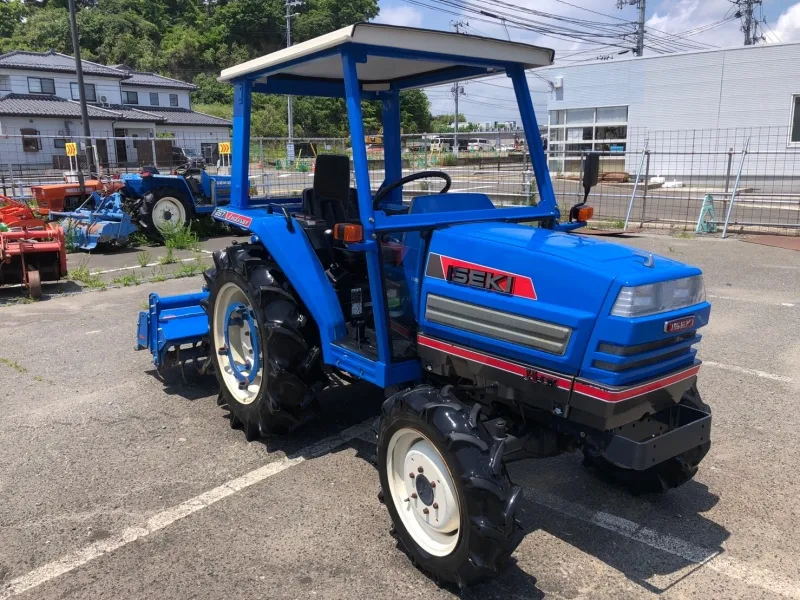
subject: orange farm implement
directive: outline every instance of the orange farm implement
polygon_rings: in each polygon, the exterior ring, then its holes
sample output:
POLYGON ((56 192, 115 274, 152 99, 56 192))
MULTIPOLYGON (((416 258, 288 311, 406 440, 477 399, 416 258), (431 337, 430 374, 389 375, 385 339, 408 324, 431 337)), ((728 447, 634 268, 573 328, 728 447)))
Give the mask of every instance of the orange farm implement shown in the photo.
POLYGON ((0 196, 0 285, 9 284, 20 284, 27 289, 32 298, 41 298, 41 282, 46 281, 56 281, 67 275, 65 235, 60 225, 48 223, 37 217, 25 202, 0 196))

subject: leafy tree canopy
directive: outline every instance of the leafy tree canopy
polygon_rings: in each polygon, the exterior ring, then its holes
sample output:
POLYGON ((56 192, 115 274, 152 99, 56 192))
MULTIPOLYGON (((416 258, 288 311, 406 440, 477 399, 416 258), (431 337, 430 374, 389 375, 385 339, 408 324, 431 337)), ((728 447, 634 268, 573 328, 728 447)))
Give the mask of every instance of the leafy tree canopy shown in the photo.
MULTIPOLYGON (((82 58, 106 64, 124 63, 136 69, 152 71, 194 83, 199 87, 192 97, 197 110, 230 117, 232 87, 215 81, 221 69, 285 47, 285 6, 283 0, 76 0, 82 58)), ((0 53, 15 50, 56 51, 72 54, 72 46, 66 0, 0 0, 0 53)), ((292 42, 300 42, 358 21, 370 20, 378 15, 378 0, 307 0, 293 9, 292 42)), ((348 133, 346 109, 342 99, 296 98, 294 108, 295 136, 345 137, 348 133)), ((254 95, 252 135, 283 136, 287 134, 285 98, 254 95)), ((419 91, 409 91, 402 94, 401 119, 404 132, 410 133, 427 130, 431 125, 430 106, 426 95, 419 91)), ((377 133, 380 129, 380 106, 374 103, 364 103, 365 131, 377 133)))

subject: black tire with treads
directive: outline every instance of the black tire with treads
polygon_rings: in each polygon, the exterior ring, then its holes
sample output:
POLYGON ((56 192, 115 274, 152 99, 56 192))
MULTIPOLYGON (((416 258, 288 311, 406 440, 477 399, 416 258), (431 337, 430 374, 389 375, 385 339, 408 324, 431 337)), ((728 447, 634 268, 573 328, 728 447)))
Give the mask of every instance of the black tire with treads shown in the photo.
POLYGON ((248 405, 238 402, 228 389, 221 373, 217 349, 212 349, 214 369, 220 386, 219 404, 226 404, 230 410, 231 427, 241 426, 248 441, 273 433, 286 433, 307 422, 316 415, 315 391, 327 384, 327 379, 321 368, 318 335, 315 323, 306 315, 286 278, 261 245, 253 244, 237 244, 213 254, 215 267, 204 273, 210 297, 202 303, 207 313, 213 344, 214 308, 219 290, 227 283, 234 283, 244 292, 253 311, 259 332, 259 345, 264 372, 262 384, 254 401, 248 405))
MULTIPOLYGON (((644 493, 660 493, 684 484, 692 479, 697 473, 699 464, 706 457, 711 445, 710 439, 704 443, 681 454, 656 465, 646 470, 638 471, 623 468, 610 462, 602 456, 593 456, 589 450, 584 449, 584 464, 595 469, 608 479, 626 487, 635 494, 644 493)), ((710 414, 712 408, 702 401, 699 391, 695 385, 684 393, 680 403, 710 414)))
POLYGON ((383 405, 381 418, 376 425, 378 433, 377 455, 382 496, 392 519, 398 542, 414 563, 439 583, 454 583, 463 587, 494 577, 524 537, 524 531, 514 516, 522 496, 521 488, 512 484, 502 461, 504 442, 493 439, 481 421, 470 421, 470 408, 452 397, 444 395, 430 386, 424 385, 394 394, 383 405), (399 517, 387 471, 388 447, 393 434, 404 427, 418 431, 434 445, 450 471, 461 510, 458 542, 450 554, 442 557, 429 554, 416 542, 399 517))

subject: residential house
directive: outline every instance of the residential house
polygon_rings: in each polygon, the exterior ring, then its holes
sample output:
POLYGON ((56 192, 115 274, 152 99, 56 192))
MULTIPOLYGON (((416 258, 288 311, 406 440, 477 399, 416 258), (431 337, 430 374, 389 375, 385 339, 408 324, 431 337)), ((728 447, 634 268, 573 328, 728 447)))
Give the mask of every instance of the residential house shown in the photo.
MULTIPOLYGON (((189 93, 197 88, 192 84, 151 73, 135 71, 125 65, 107 66, 84 60, 82 64, 92 140, 102 164, 135 166, 144 161, 152 162, 155 139, 171 139, 173 145, 202 153, 210 159, 218 142, 229 139, 231 121, 191 110, 189 93)), ((67 166, 66 143, 83 135, 74 57, 52 51, 45 52, 14 51, 0 56, 0 165, 34 165, 61 168, 67 166)))

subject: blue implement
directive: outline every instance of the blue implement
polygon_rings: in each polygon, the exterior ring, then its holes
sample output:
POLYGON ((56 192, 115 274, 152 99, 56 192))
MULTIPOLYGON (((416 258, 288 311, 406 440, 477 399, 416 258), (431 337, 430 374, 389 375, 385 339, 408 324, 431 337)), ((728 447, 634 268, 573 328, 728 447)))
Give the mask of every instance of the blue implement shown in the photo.
POLYGON ((138 229, 132 222, 130 216, 123 208, 124 201, 119 191, 103 197, 99 192, 94 192, 77 210, 70 212, 51 212, 48 216, 52 219, 61 219, 61 225, 65 233, 67 244, 82 250, 90 251, 100 246, 123 246, 127 244, 129 236, 138 229))

